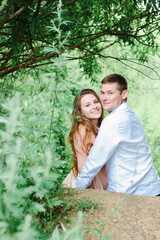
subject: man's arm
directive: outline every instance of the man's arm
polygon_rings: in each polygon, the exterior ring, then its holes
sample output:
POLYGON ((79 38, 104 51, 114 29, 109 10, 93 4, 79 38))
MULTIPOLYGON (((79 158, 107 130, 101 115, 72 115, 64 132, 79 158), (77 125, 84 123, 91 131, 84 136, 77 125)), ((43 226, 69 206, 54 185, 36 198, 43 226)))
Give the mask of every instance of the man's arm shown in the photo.
POLYGON ((87 158, 83 168, 80 174, 77 178, 75 183, 75 187, 78 188, 87 188, 91 183, 93 179, 98 173, 100 170, 107 162, 112 156, 116 149, 120 140, 117 130, 112 121, 106 119, 105 118, 99 130, 98 136, 97 136, 94 144, 87 158))

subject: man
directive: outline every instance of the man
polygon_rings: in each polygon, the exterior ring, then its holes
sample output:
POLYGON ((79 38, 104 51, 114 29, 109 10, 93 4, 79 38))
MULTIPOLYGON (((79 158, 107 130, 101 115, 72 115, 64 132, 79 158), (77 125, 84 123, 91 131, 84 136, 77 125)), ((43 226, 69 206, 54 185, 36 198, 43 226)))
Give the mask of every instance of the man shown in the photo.
POLYGON ((91 183, 94 177, 105 164, 109 183, 107 190, 117 192, 139 195, 155 196, 160 194, 160 179, 153 165, 151 152, 149 148, 142 124, 138 117, 129 107, 127 101, 128 92, 126 79, 122 76, 118 74, 112 74, 102 79, 101 95, 100 97, 104 108, 109 114, 102 122, 98 135, 86 161, 81 173, 77 178, 75 184, 76 188, 87 188, 91 183))

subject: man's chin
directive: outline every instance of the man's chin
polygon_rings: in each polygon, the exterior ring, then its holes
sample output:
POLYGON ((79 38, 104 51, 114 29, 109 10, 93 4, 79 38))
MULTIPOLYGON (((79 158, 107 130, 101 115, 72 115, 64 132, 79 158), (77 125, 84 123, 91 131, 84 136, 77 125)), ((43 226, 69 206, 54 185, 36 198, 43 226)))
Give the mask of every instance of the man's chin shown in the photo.
POLYGON ((112 111, 109 107, 104 106, 103 109, 109 113, 113 112, 112 111))
POLYGON ((106 111, 110 110, 109 109, 109 107, 105 105, 103 105, 103 109, 106 111))

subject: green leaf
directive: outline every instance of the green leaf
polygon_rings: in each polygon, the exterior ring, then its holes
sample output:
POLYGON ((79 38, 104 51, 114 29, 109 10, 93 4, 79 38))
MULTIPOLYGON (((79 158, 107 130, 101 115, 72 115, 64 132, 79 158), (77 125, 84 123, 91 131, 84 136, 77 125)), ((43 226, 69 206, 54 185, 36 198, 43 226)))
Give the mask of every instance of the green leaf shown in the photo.
POLYGON ((17 47, 14 47, 14 55, 17 56, 18 56, 18 54, 19 52, 17 47))
POLYGON ((40 212, 45 212, 45 208, 44 208, 43 204, 37 203, 38 202, 34 203, 33 208, 33 209, 35 213, 40 212))
POLYGON ((101 226, 105 226, 107 224, 103 222, 96 221, 95 223, 101 226))
POLYGON ((115 230, 114 230, 110 233, 109 233, 106 235, 105 236, 102 240, 109 240, 115 232, 115 230))
POLYGON ((116 206, 115 205, 114 210, 116 213, 118 217, 120 217, 118 207, 116 206))
POLYGON ((49 200, 50 207, 51 207, 55 206, 53 207, 63 206, 64 205, 64 201, 62 199, 61 201, 59 197, 55 197, 55 198, 49 200))
POLYGON ((52 234, 52 239, 58 240, 62 239, 60 237, 59 231, 57 225, 52 234))
POLYGON ((96 228, 93 229, 96 234, 101 237, 102 237, 102 235, 101 231, 96 228))

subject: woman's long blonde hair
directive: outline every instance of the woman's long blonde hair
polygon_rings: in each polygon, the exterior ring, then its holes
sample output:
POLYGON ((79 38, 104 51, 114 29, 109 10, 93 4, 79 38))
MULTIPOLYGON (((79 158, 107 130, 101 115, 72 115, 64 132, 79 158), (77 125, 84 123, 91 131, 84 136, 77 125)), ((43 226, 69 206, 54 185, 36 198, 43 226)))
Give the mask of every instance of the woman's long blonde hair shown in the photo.
POLYGON ((71 167, 75 177, 77 177, 78 173, 77 160, 76 153, 74 145, 74 140, 77 133, 79 134, 79 129, 80 125, 81 125, 85 126, 86 130, 86 133, 84 139, 83 138, 84 151, 88 154, 93 144, 93 136, 96 137, 98 132, 97 126, 90 120, 83 115, 82 116, 81 105, 81 101, 82 97, 88 94, 93 94, 101 104, 102 112, 101 116, 98 121, 98 127, 99 127, 104 117, 103 108, 100 100, 99 97, 95 91, 91 89, 84 89, 78 93, 74 100, 73 106, 72 117, 72 124, 70 132, 68 137, 68 141, 71 146, 73 154, 73 162, 72 167, 71 167))

